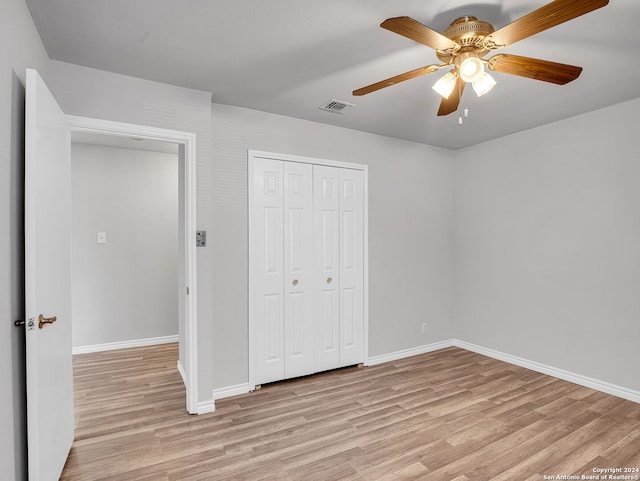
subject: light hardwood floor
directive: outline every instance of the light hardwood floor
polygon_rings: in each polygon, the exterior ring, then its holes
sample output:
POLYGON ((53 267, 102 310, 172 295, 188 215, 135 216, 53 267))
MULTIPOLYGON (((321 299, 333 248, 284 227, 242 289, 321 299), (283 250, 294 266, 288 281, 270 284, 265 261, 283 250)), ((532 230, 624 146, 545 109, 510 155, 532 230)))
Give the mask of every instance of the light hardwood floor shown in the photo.
POLYGON ((217 401, 215 413, 197 416, 186 414, 184 388, 176 370, 177 344, 74 356, 76 419, 76 438, 61 480, 87 481, 268 480, 272 481, 403 480, 455 481, 474 480, 543 480, 543 475, 593 474, 594 467, 640 467, 640 405, 457 348, 448 349, 367 368, 351 368, 269 385, 253 393, 217 401))

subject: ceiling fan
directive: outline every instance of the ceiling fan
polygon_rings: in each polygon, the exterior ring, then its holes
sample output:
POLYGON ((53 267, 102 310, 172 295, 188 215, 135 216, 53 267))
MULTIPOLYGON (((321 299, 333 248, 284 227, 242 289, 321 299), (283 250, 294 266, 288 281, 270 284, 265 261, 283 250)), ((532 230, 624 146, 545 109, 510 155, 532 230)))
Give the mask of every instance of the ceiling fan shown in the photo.
POLYGON ((390 18, 382 22, 381 27, 433 48, 442 64, 425 66, 381 81, 353 91, 353 95, 361 96, 404 81, 449 67, 454 67, 435 83, 433 88, 443 97, 438 112, 438 116, 447 115, 457 110, 466 83, 471 83, 476 94, 480 96, 491 90, 496 82, 484 69, 485 64, 489 70, 563 85, 576 79, 582 71, 581 67, 532 58, 506 54, 497 54, 488 59, 482 58, 490 52, 504 47, 607 5, 610 0, 555 0, 496 31, 491 24, 470 16, 458 18, 441 34, 409 17, 390 18))

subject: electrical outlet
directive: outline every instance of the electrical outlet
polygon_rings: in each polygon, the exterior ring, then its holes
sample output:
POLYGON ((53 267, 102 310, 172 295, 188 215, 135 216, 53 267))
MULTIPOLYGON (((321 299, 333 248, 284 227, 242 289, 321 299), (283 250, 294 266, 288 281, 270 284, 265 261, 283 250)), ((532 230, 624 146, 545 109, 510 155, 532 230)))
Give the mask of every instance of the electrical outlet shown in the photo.
POLYGON ((426 333, 427 331, 427 324, 428 323, 424 322, 421 325, 421 331, 422 333, 426 333))

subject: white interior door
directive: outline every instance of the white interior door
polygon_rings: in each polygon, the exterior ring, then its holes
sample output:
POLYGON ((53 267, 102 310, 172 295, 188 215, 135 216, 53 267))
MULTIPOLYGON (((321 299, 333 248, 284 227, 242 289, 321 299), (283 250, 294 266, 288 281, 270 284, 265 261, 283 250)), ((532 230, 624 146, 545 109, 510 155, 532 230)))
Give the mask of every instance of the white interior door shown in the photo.
POLYGON ((284 336, 283 259, 283 162, 269 159, 255 159, 253 167, 251 210, 251 222, 252 270, 251 275, 254 290, 251 297, 250 314, 253 319, 255 327, 251 333, 251 348, 253 352, 254 383, 259 384, 284 379, 284 336))
POLYGON ((304 163, 290 162, 283 162, 284 166, 284 295, 285 377, 289 378, 314 373, 314 346, 315 334, 313 330, 314 281, 313 274, 313 243, 312 216, 313 196, 312 165, 304 163))
POLYGON ((316 371, 320 371, 337 368, 340 364, 340 322, 339 235, 340 195, 339 169, 334 167, 313 165, 314 197, 314 213, 315 269, 317 295, 316 320, 316 371))
POLYGON ((72 443, 74 426, 71 327, 71 196, 70 173, 70 132, 64 114, 38 73, 30 68, 27 72, 25 143, 25 257, 27 330, 26 335, 27 380, 28 464, 30 481, 53 481, 59 479, 72 443))
POLYGON ((364 362, 364 224, 363 220, 364 202, 364 176, 362 171, 350 169, 340 169, 340 366, 347 366, 364 362))

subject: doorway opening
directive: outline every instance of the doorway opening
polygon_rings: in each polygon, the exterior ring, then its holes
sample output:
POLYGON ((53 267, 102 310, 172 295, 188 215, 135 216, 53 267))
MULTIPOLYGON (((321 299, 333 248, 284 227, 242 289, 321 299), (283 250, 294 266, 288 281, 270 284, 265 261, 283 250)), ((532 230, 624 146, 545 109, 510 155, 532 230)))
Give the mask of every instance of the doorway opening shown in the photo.
MULTIPOLYGON (((112 348, 139 347, 146 341, 156 344, 179 341, 177 368, 186 387, 186 410, 192 414, 198 413, 197 378, 196 265, 195 248, 195 134, 74 116, 68 116, 75 154, 92 160, 94 170, 90 175, 102 177, 107 185, 110 168, 117 169, 116 165, 101 165, 96 173, 95 168, 108 152, 119 151, 115 157, 121 163, 127 163, 126 153, 139 153, 140 158, 124 168, 134 167, 130 180, 137 176, 137 186, 149 175, 149 184, 140 192, 136 192, 136 185, 121 184, 124 191, 109 192, 107 188, 102 189, 102 205, 106 202, 114 205, 98 206, 120 224, 111 235, 107 229, 91 225, 92 236, 90 249, 97 253, 93 258, 105 265, 105 250, 96 249, 120 240, 120 266, 108 266, 114 277, 122 280, 120 295, 125 295, 131 306, 138 305, 137 317, 144 316, 145 309, 153 319, 139 319, 141 327, 146 324, 146 330, 136 331, 134 326, 121 326, 133 341, 129 347, 126 342, 112 344, 112 348), (160 292, 145 292, 144 279, 145 274, 159 277, 173 269, 175 277, 155 286, 160 292), (149 257, 141 265, 151 272, 135 272, 135 263, 147 254, 154 250, 158 263, 149 257), (169 318, 171 312, 177 313, 177 336, 169 318), (177 254, 177 258, 165 259, 162 253, 172 251, 177 254), (118 209, 128 208, 129 214, 118 219, 118 209), (143 336, 142 342, 137 332, 154 332, 159 335, 143 336), (126 221, 136 225, 125 228, 126 221), (146 306, 139 307, 142 298, 146 306), (169 316, 163 314, 163 310, 170 311, 169 316), (168 219, 173 225, 167 226, 168 219)), ((103 312, 101 317, 96 315, 93 322, 107 331, 118 329, 117 323, 124 321, 115 319, 112 325, 107 325, 109 317, 103 312)), ((90 224, 91 206, 87 206, 84 217, 73 215, 74 232, 77 231, 76 221, 90 224)), ((84 298, 73 304, 87 312, 91 307, 91 300, 84 298)), ((78 332, 80 345, 91 345, 90 337, 78 332)), ((74 257, 88 259, 86 252, 78 253, 74 244, 74 257)), ((85 191, 89 186, 82 183, 86 178, 73 179, 85 191)), ((98 281, 93 289, 97 296, 103 295, 98 281)), ((82 167, 83 175, 91 168, 87 165, 82 167)), ((87 293, 74 292, 74 299, 87 293)), ((93 352, 89 349, 75 352, 93 352)))

